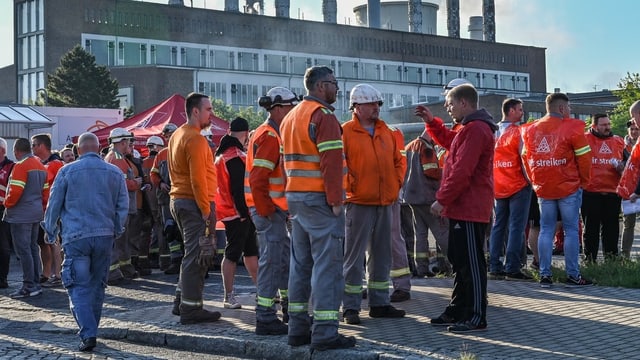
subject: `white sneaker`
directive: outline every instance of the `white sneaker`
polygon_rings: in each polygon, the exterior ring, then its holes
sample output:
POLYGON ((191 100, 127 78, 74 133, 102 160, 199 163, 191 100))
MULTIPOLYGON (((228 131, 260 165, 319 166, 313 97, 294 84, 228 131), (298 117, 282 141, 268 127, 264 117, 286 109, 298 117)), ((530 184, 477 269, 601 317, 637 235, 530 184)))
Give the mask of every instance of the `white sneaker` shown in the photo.
POLYGON ((241 305, 237 300, 234 293, 231 293, 226 296, 223 304, 224 308, 231 309, 241 309, 241 305))

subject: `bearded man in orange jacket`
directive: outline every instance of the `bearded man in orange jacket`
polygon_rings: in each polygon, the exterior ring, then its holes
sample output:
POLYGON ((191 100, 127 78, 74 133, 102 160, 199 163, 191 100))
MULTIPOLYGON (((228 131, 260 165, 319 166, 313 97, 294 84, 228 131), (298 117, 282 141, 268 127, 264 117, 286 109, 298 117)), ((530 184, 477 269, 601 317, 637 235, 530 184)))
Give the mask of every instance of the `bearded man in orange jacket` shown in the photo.
POLYGON ((616 192, 616 188, 619 182, 624 168, 623 155, 625 144, 623 139, 611 132, 611 122, 607 114, 593 114, 592 119, 592 126, 585 135, 593 155, 590 175, 590 179, 582 194, 582 216, 585 228, 584 233, 584 251, 586 260, 595 262, 598 254, 600 239, 600 232, 602 228, 602 239, 603 255, 608 256, 618 256, 619 220, 621 199, 616 192))
POLYGON ((365 251, 369 254, 367 264, 369 277, 368 282, 370 317, 403 317, 406 313, 390 305, 389 288, 389 279, 391 267, 391 206, 397 199, 404 177, 406 163, 400 151, 401 146, 395 141, 395 136, 390 128, 378 117, 383 98, 378 90, 367 84, 358 84, 351 90, 350 99, 353 119, 343 125, 343 140, 347 169, 345 254, 343 272, 345 280, 345 287, 343 300, 344 320, 349 324, 360 324, 359 314, 362 297, 362 280, 364 271, 365 251))

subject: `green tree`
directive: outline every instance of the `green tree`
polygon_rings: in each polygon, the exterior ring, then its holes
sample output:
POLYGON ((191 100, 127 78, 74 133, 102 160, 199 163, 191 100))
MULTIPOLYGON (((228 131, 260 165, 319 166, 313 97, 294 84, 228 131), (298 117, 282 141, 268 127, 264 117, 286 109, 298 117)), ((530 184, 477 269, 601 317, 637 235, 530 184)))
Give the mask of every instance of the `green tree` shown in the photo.
POLYGON ((267 116, 266 111, 262 110, 255 111, 257 110, 251 106, 241 107, 237 109, 232 106, 225 103, 220 99, 212 99, 212 103, 215 115, 229 122, 230 122, 237 117, 242 117, 248 121, 250 129, 252 130, 256 128, 266 120, 267 116))
POLYGON ((112 78, 107 66, 97 65, 94 56, 83 49, 79 44, 62 56, 59 67, 52 74, 48 74, 47 85, 48 104, 53 106, 66 107, 112 108, 119 108, 118 93, 118 81, 112 78))
POLYGON ((618 90, 612 90, 613 94, 620 100, 617 106, 611 114, 610 118, 612 123, 612 130, 614 134, 622 136, 626 135, 626 122, 630 119, 629 112, 629 108, 635 101, 640 99, 640 74, 627 72, 626 76, 619 81, 618 86, 618 90))

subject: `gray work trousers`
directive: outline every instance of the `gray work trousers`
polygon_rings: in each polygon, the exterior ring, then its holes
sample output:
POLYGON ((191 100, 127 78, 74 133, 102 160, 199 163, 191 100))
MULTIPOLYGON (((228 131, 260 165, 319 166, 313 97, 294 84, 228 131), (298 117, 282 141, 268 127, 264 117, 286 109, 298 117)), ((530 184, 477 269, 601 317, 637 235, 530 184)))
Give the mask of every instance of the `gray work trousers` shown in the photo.
POLYGON ((338 339, 339 308, 344 287, 342 271, 344 238, 344 214, 334 215, 323 193, 286 193, 289 208, 292 218, 292 235, 289 280, 289 336, 308 336, 311 325, 311 320, 308 313, 308 304, 311 297, 313 316, 312 343, 324 343, 338 339))
POLYGON ((401 205, 396 201, 391 206, 391 267, 390 276, 392 281, 393 289, 409 292, 411 288, 411 273, 408 260, 406 244, 404 239, 401 235, 401 205))
POLYGON ((415 222, 415 264, 418 276, 424 276, 429 270, 429 255, 428 232, 431 231, 436 241, 436 245, 442 255, 446 256, 448 252, 448 242, 449 226, 447 218, 440 218, 430 213, 430 205, 410 205, 413 211, 415 222))
POLYGON ((350 310, 360 311, 362 298, 362 282, 364 275, 365 250, 368 254, 366 264, 368 276, 367 288, 368 288, 369 307, 385 306, 390 304, 389 288, 389 281, 391 265, 391 205, 385 206, 363 205, 348 203, 346 207, 346 222, 345 255, 343 270, 345 281, 345 289, 343 299, 343 311, 350 310))

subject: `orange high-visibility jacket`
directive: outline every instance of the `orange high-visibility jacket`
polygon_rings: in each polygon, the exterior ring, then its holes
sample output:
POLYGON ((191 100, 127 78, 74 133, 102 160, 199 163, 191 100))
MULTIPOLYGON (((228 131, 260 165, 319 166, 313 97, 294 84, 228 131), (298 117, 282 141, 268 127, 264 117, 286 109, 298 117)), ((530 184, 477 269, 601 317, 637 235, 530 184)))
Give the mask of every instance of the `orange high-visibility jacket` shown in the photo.
POLYGON ((261 216, 268 216, 276 211, 276 207, 284 211, 288 210, 285 194, 285 188, 286 180, 282 158, 282 142, 278 132, 278 126, 273 120, 269 120, 257 128, 253 136, 249 141, 244 182, 245 198, 248 207, 255 207, 257 213, 261 216))
POLYGON ((352 119, 343 125, 343 140, 347 169, 346 201, 357 204, 366 205, 389 205, 397 200, 406 169, 406 160, 402 156, 394 134, 384 121, 377 120, 374 127, 373 136, 361 126, 355 113, 352 119))
POLYGON ((599 137, 588 131, 585 135, 591 149, 592 157, 592 162, 589 182, 584 190, 591 192, 615 193, 620 179, 621 175, 616 168, 618 161, 622 161, 624 148, 625 147, 624 140, 620 137, 615 135, 604 138, 599 137))
POLYGON ((542 118, 522 127, 522 133, 524 145, 523 150, 523 158, 527 172, 537 196, 546 199, 560 199, 576 192, 580 187, 585 188, 589 181, 591 162, 591 151, 584 134, 584 122, 576 119, 563 118, 548 114, 542 118))
POLYGON ((496 199, 502 199, 510 197, 528 185, 528 180, 525 175, 521 157, 521 150, 522 144, 520 128, 517 124, 510 123, 496 141, 494 156, 493 174, 494 178, 494 194, 496 199))

